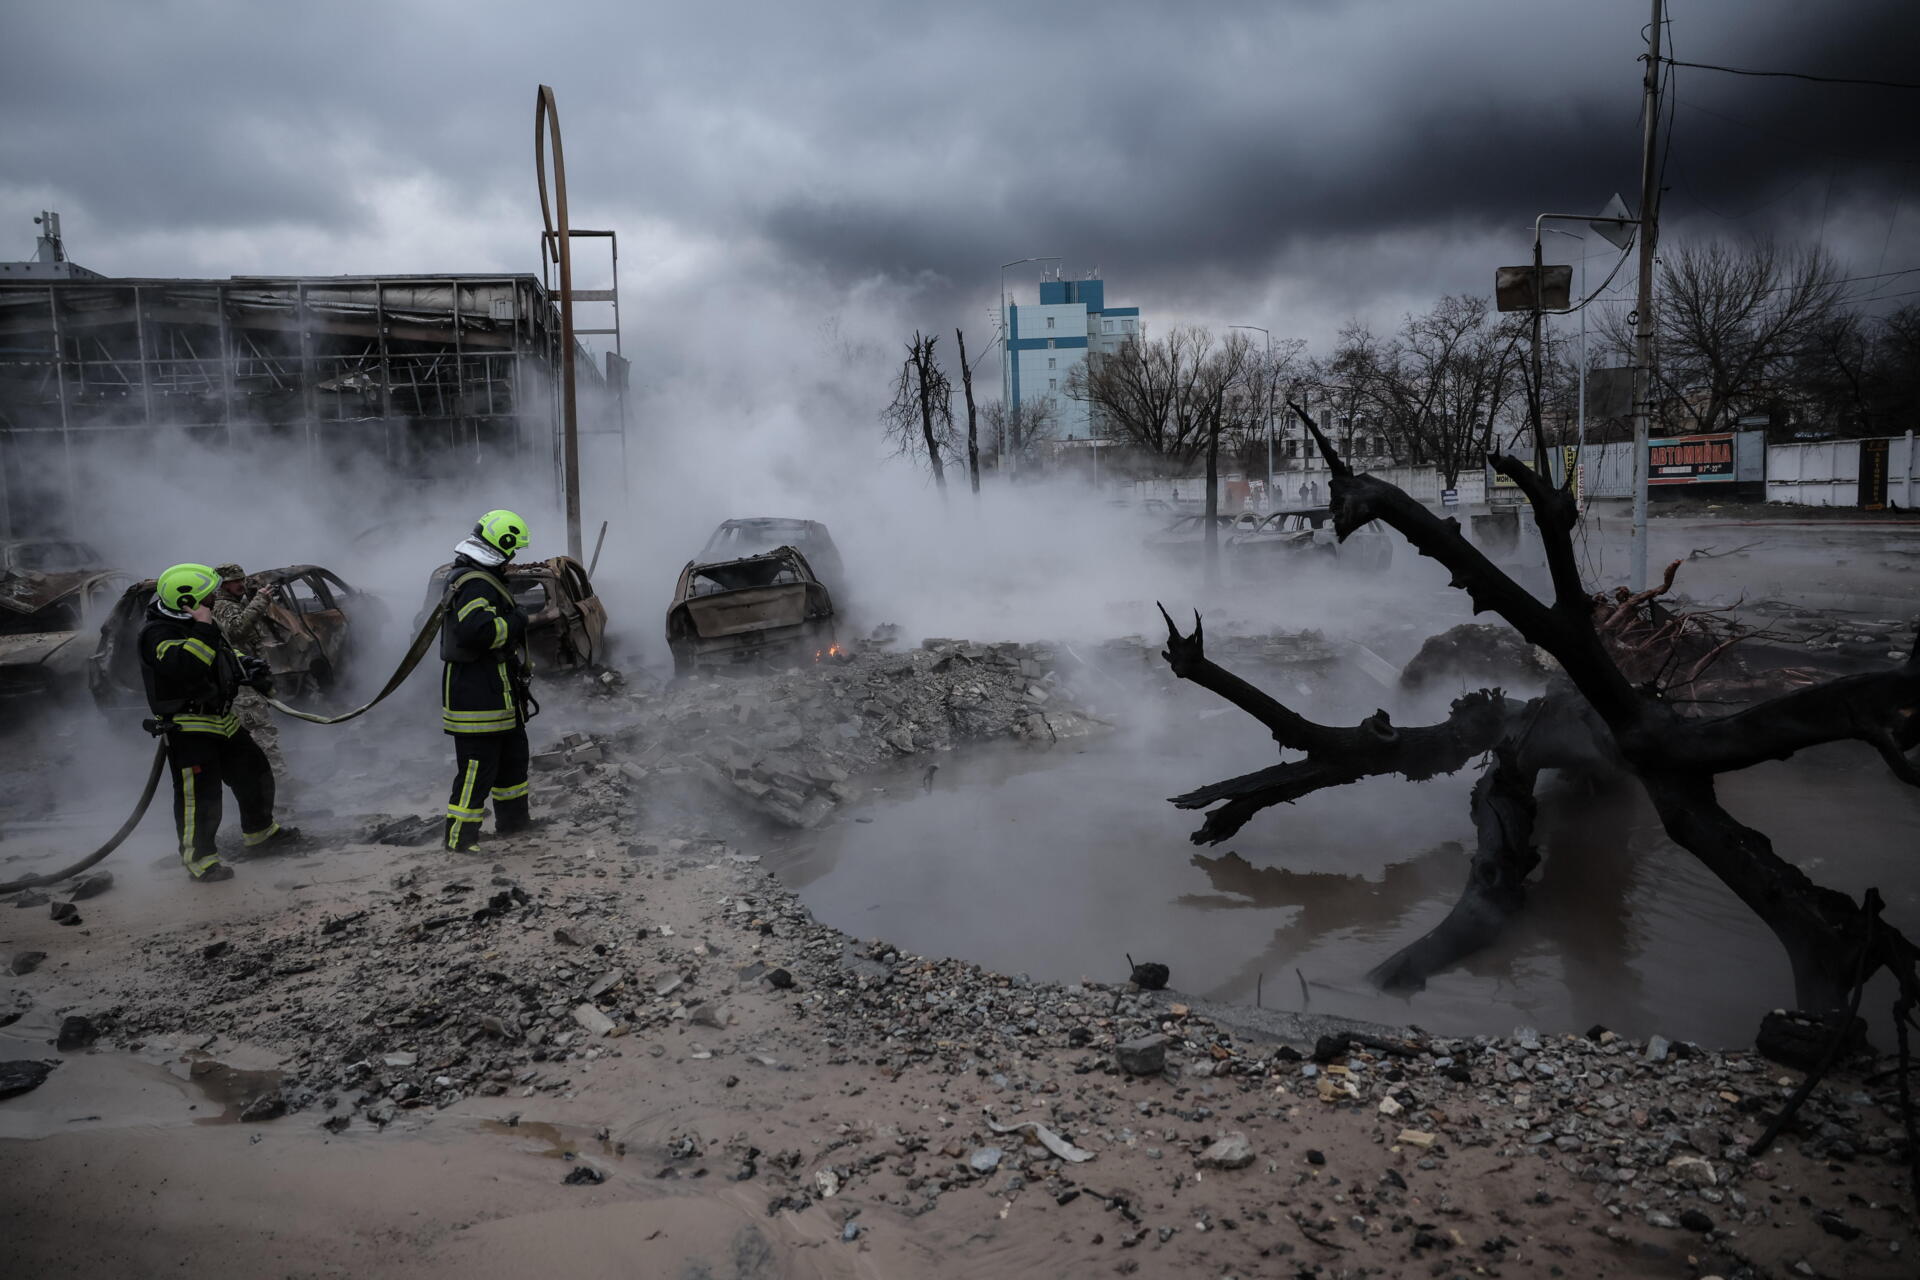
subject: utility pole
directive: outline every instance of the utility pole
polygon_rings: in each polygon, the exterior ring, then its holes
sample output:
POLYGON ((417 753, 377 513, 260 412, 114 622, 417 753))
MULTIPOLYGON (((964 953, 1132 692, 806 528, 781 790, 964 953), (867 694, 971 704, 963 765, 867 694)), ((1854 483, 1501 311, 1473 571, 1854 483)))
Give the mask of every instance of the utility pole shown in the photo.
POLYGON ((1634 350, 1634 485, 1629 586, 1634 593, 1646 589, 1648 574, 1648 472, 1651 398, 1653 394, 1652 347, 1654 328, 1653 287, 1659 193, 1656 160, 1660 54, 1662 46, 1663 0, 1652 0, 1643 86, 1643 164, 1639 213, 1640 231, 1634 350))

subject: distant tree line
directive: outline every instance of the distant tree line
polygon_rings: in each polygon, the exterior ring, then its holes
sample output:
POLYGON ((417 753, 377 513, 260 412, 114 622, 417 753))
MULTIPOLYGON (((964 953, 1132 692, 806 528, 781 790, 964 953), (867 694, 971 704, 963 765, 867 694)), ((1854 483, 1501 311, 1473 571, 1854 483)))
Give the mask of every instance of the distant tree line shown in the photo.
MULTIPOLYGON (((1487 297, 1449 294, 1384 334, 1350 320, 1326 356, 1311 359, 1300 339, 1255 344, 1241 328, 1220 336, 1195 325, 1130 335, 1111 353, 1092 352, 1070 371, 1061 395, 1087 405, 1093 431, 1173 470, 1262 470, 1270 425, 1291 440, 1289 400, 1312 406, 1343 455, 1436 467, 1450 488, 1492 449, 1511 447, 1527 426, 1536 394, 1549 438, 1570 441, 1578 412, 1578 353, 1568 316, 1555 317, 1543 346, 1541 386, 1531 386, 1530 316, 1497 313, 1487 297)), ((1686 245, 1662 256, 1657 274, 1652 395, 1655 434, 1725 430, 1760 416, 1782 434, 1857 436, 1896 434, 1920 424, 1920 305, 1884 310, 1821 249, 1788 251, 1760 242, 1686 245)), ((934 337, 915 334, 901 366, 884 419, 897 448, 920 459, 944 491, 945 467, 964 456, 977 491, 983 418, 990 462, 1026 457, 1055 436, 1059 408, 1049 397, 976 407, 967 370, 965 452, 953 418, 953 388, 936 357, 934 337)), ((1589 321, 1589 377, 1596 391, 1605 380, 1593 370, 1628 366, 1635 330, 1627 307, 1597 304, 1589 321)), ((1603 403, 1590 391, 1587 439, 1626 438, 1627 406, 1603 403)))

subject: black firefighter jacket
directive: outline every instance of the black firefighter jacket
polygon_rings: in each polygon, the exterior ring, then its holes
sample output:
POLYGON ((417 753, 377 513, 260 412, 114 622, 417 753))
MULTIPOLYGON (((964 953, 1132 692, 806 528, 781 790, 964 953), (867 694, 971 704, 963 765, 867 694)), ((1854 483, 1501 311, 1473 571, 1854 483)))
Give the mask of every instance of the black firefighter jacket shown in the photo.
POLYGON ((442 622, 443 692, 443 727, 447 733, 464 734, 512 731, 525 723, 515 685, 527 675, 524 645, 527 616, 516 604, 503 579, 494 572, 465 560, 457 560, 449 585, 450 599, 442 622))
POLYGON ((231 707, 243 675, 238 655, 215 624, 170 616, 151 606, 137 644, 143 680, 150 708, 181 731, 211 733, 232 738, 239 725, 231 707))

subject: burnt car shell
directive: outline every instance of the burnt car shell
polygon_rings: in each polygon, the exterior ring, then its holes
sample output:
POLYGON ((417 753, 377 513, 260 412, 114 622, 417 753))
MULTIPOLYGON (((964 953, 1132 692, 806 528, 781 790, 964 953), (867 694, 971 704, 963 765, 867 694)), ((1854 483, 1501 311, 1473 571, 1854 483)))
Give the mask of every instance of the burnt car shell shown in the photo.
POLYGON ((68 685, 77 690, 84 677, 87 658, 94 648, 90 628, 111 606, 130 578, 124 573, 109 570, 64 572, 55 574, 11 573, 0 579, 0 699, 58 692, 68 685))
POLYGON ((1281 510, 1259 519, 1252 528, 1238 527, 1224 542, 1226 553, 1244 567, 1255 568, 1277 557, 1322 555, 1339 561, 1343 566, 1370 572, 1385 569, 1392 561, 1392 539, 1373 522, 1353 532, 1344 543, 1337 538, 1330 509, 1321 506, 1281 510))
MULTIPOLYGON (((263 618, 267 639, 250 653, 267 662, 274 675, 277 695, 329 691, 350 665, 359 633, 376 625, 382 608, 370 594, 353 588, 327 569, 312 565, 296 565, 254 573, 242 580, 248 598, 262 586, 272 589, 274 599, 263 618)), ((98 704, 109 709, 145 703, 136 644, 156 585, 150 578, 127 588, 101 627, 99 642, 88 663, 88 683, 98 704)))
POLYGON ((834 606, 830 590, 818 578, 805 555, 792 546, 781 546, 767 553, 718 562, 690 561, 681 572, 667 616, 667 638, 678 673, 755 661, 808 657, 835 646, 834 606))
POLYGON ((826 526, 818 521, 794 518, 754 517, 725 520, 714 532, 696 558, 696 564, 713 564, 768 554, 784 546, 799 552, 843 613, 846 607, 846 581, 840 554, 826 526))
MULTIPOLYGON (((569 556, 509 564, 501 571, 518 605, 530 613, 526 639, 535 672, 588 667, 606 661, 606 613, 594 590, 585 568, 569 556)), ((431 578, 424 608, 415 623, 416 629, 444 593, 454 567, 450 564, 437 568, 431 578)))

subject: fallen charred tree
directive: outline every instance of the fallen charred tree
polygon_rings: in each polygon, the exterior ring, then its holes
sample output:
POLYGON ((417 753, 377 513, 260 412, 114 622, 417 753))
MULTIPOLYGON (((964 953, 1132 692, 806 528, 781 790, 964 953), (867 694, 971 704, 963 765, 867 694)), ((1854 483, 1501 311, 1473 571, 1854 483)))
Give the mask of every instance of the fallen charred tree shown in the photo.
MULTIPOLYGON (((1534 781, 1542 768, 1630 773, 1644 786, 1669 836, 1703 863, 1769 927, 1788 953, 1800 1008, 1822 1015, 1844 1014, 1850 993, 1883 967, 1893 972, 1902 993, 1895 1020, 1905 1029, 1920 998, 1914 943, 1846 895, 1816 884, 1722 808, 1714 791, 1717 776, 1831 741, 1858 740, 1875 747, 1897 781, 1920 786, 1920 769, 1909 754, 1920 742, 1920 645, 1901 667, 1808 684, 1726 711, 1706 677, 1731 644, 1698 616, 1664 614, 1657 602, 1673 581, 1637 595, 1595 596, 1581 582, 1571 536, 1578 513, 1571 494, 1509 456, 1490 459, 1533 505, 1547 556, 1554 598, 1538 600, 1466 541, 1456 520, 1439 518, 1390 483, 1352 471, 1315 424, 1295 408, 1329 464, 1336 531, 1342 538, 1376 520, 1400 532, 1420 553, 1443 564, 1478 612, 1494 612, 1558 662, 1565 678, 1540 697, 1522 702, 1491 689, 1460 699, 1441 724, 1401 728, 1382 710, 1351 729, 1317 725, 1206 658, 1201 624, 1184 637, 1170 619, 1166 658, 1175 674, 1216 693, 1269 727, 1280 749, 1304 753, 1300 758, 1173 798, 1183 808, 1214 806, 1194 841, 1216 844, 1266 807, 1369 776, 1395 774, 1414 780, 1454 771, 1484 755, 1491 761, 1473 793, 1478 846, 1466 889, 1444 924, 1375 970, 1376 982, 1409 987, 1489 941, 1522 900, 1525 877, 1539 862, 1532 843, 1534 781)), ((1745 671, 1727 684, 1749 699, 1757 685, 1745 671)))

